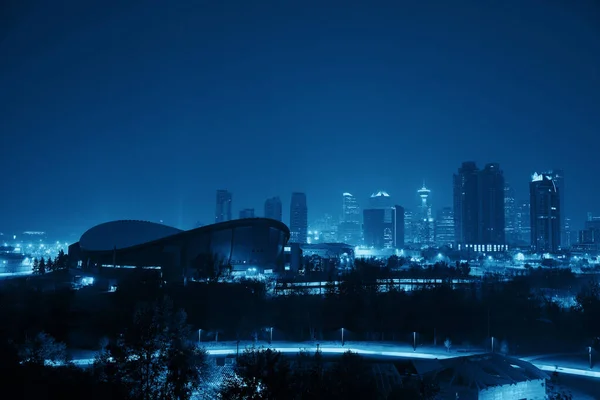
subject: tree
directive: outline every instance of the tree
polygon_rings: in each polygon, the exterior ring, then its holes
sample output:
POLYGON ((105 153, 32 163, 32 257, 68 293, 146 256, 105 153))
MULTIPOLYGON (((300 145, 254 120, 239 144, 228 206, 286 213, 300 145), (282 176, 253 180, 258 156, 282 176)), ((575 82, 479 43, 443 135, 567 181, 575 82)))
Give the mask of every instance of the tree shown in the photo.
POLYGON ((444 345, 447 350, 447 352, 449 352, 452 345, 452 340, 451 342, 450 338, 446 338, 444 342, 444 345))
POLYGON ((573 398, 572 394, 569 391, 561 390, 559 386, 559 373, 556 371, 552 373, 551 378, 547 383, 547 400, 572 400, 573 398))
POLYGON ((51 272, 55 270, 55 266, 53 262, 51 257, 49 257, 46 263, 45 269, 47 270, 45 271, 49 271, 51 272))
POLYGON ((388 400, 432 400, 436 399, 440 391, 439 384, 434 379, 428 378, 418 379, 407 377, 403 379, 402 384, 393 388, 391 392, 387 397, 388 400))
POLYGON ((68 267, 68 257, 61 248, 55 260, 55 269, 60 270, 69 268, 68 267))
POLYGON ((220 398, 227 400, 264 399, 283 399, 293 397, 291 390, 290 392, 291 372, 289 365, 282 357, 280 352, 269 349, 248 348, 244 352, 238 359, 234 371, 234 375, 226 378, 220 392, 220 398))
POLYGON ((38 269, 38 273, 42 275, 46 273, 46 263, 44 258, 42 257, 39 262, 38 269))
POLYGON ((331 389, 331 397, 336 398, 377 399, 379 393, 375 377, 371 369, 370 364, 366 363, 363 357, 350 351, 346 351, 342 356, 341 360, 331 368, 327 375, 327 384, 331 389))
POLYGON ((32 270, 33 274, 40 274, 39 267, 39 260, 36 258, 34 258, 32 264, 32 270))
POLYGON ((157 302, 139 304, 134 314, 133 320, 123 335, 116 339, 113 344, 108 346, 106 351, 100 353, 95 362, 95 370, 99 380, 111 383, 121 382, 125 386, 130 398, 137 399, 189 399, 210 377, 211 372, 206 351, 198 348, 190 341, 191 331, 186 323, 186 314, 182 311, 174 312, 172 302, 167 298, 157 302))
POLYGON ((19 358, 23 363, 43 366, 48 362, 63 364, 67 362, 66 344, 56 342, 54 338, 44 332, 40 332, 33 337, 26 340, 19 352, 19 358))

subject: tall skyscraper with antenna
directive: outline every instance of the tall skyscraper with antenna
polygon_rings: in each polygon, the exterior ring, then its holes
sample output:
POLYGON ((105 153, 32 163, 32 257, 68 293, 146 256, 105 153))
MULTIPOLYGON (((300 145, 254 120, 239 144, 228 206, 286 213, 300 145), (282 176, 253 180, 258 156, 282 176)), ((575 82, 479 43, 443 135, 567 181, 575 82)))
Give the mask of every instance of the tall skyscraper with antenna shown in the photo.
POLYGON ((417 212, 414 216, 417 229, 417 243, 424 245, 433 245, 435 240, 434 231, 434 218, 433 220, 431 205, 429 201, 431 190, 429 189, 424 184, 417 192, 421 201, 417 212))

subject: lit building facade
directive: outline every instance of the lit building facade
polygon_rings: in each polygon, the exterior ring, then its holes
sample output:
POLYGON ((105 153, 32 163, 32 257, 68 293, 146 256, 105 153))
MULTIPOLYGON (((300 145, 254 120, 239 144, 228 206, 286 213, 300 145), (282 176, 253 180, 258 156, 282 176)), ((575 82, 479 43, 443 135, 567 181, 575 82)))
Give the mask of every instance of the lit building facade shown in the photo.
POLYGON ((230 221, 232 218, 232 193, 226 190, 217 190, 216 197, 216 204, 215 223, 230 221))
POLYGON ((264 217, 266 218, 273 219, 278 221, 282 221, 282 204, 281 200, 278 196, 270 198, 265 201, 264 210, 264 217))
POLYGON ((434 231, 435 231, 434 220, 432 214, 431 206, 428 199, 431 191, 424 186, 417 191, 420 201, 417 213, 414 216, 414 224, 416 231, 415 243, 422 245, 433 245, 435 240, 434 231))
POLYGON ((395 235, 397 232, 396 209, 393 207, 385 207, 387 208, 367 209, 363 210, 363 219, 364 241, 365 246, 376 249, 391 249, 396 248, 396 239, 395 235))
POLYGON ((298 243, 303 244, 308 242, 308 214, 306 193, 294 192, 292 195, 290 207, 290 243, 298 243))
MULTIPOLYGON (((399 234, 402 234, 401 242, 404 243, 404 230, 403 232, 404 222, 402 216, 398 219, 396 213, 396 208, 393 204, 391 196, 386 191, 379 191, 372 194, 368 200, 368 208, 363 210, 363 231, 364 245, 370 248, 377 249, 393 249, 398 247, 397 240, 400 240, 399 234), (402 227, 398 227, 398 223, 402 223, 402 227)), ((403 211, 405 210, 398 206, 403 211)))
POLYGON ((338 227, 336 219, 330 214, 325 213, 321 218, 319 218, 313 221, 309 224, 307 240, 307 244, 326 243, 336 243, 338 236, 338 227))
POLYGON ((502 252, 508 249, 505 240, 505 182, 502 170, 498 163, 489 163, 480 171, 474 162, 464 162, 454 177, 454 205, 455 239, 458 250, 481 252, 502 252))
POLYGON ((127 220, 110 222, 95 226, 84 233, 78 242, 69 246, 68 254, 71 267, 84 269, 95 268, 126 271, 144 268, 160 269, 166 280, 177 280, 188 277, 193 278, 209 254, 217 261, 231 266, 234 273, 262 272, 269 270, 274 272, 283 271, 284 263, 284 250, 289 238, 289 229, 283 223, 263 218, 254 219, 236 220, 206 226, 186 231, 163 225, 144 221, 135 221, 127 220))
POLYGON ((570 220, 566 214, 566 204, 565 199, 566 195, 565 186, 564 171, 561 169, 554 169, 542 173, 542 175, 550 176, 552 179, 559 193, 559 197, 561 212, 561 248, 565 249, 571 247, 571 235, 570 220))
POLYGON ((395 216, 394 226, 394 231, 395 249, 403 249, 405 245, 405 210, 402 206, 397 205, 393 207, 395 211, 394 218, 395 216))
POLYGON ((504 201, 505 225, 505 238, 507 243, 513 245, 518 244, 519 240, 517 229, 518 224, 517 221, 517 203, 513 188, 509 184, 505 184, 504 201))
POLYGON ((342 195, 342 219, 338 227, 338 241, 348 244, 359 245, 362 243, 362 234, 360 216, 360 210, 358 202, 355 196, 347 192, 342 195))
POLYGON ((478 183, 479 177, 479 170, 474 162, 464 162, 453 178, 453 187, 454 191, 453 196, 454 204, 455 238, 457 244, 468 244, 477 243, 479 240, 478 234, 479 230, 479 198, 478 193, 479 187, 478 183))
POLYGON ((531 243, 532 247, 536 252, 551 253, 555 253, 559 251, 561 247, 560 243, 561 235, 560 198, 559 190, 551 176, 535 173, 532 177, 530 184, 530 199, 531 243))
POLYGON ((531 246, 531 225, 530 208, 531 208, 529 200, 523 200, 518 203, 517 209, 516 230, 516 234, 518 238, 518 242, 520 245, 531 246))
POLYGON ((417 240, 417 231, 416 226, 414 222, 414 216, 412 211, 405 209, 404 214, 404 228, 405 238, 404 242, 409 245, 414 244, 417 240))
POLYGON ((440 247, 444 246, 448 246, 452 247, 455 241, 454 220, 454 213, 452 207, 445 207, 438 211, 435 223, 435 239, 436 245, 440 247))

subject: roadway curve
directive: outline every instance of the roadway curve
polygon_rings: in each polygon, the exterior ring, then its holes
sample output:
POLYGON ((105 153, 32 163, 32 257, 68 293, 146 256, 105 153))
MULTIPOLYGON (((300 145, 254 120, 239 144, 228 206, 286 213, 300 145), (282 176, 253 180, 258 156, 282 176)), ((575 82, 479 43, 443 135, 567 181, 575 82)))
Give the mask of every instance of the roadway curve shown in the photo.
MULTIPOLYGON (((470 351, 461 350, 449 352, 439 347, 419 346, 415 352, 410 346, 405 345, 355 342, 346 342, 343 347, 340 342, 275 342, 271 345, 260 342, 255 343, 245 341, 240 343, 232 342, 211 342, 201 343, 206 349, 209 355, 214 356, 232 355, 254 346, 268 348, 284 353, 297 353, 301 351, 316 352, 318 343, 320 352, 331 354, 341 354, 347 351, 351 351, 361 355, 411 359, 443 359, 484 353, 481 349, 470 351)), ((561 364, 561 362, 543 363, 536 362, 536 360, 552 356, 539 355, 521 358, 524 361, 530 362, 539 369, 548 372, 554 372, 591 378, 600 379, 600 372, 581 368, 572 368, 561 364)), ((73 364, 84 367, 93 364, 94 358, 89 356, 85 357, 79 357, 74 353, 72 359, 73 364)))

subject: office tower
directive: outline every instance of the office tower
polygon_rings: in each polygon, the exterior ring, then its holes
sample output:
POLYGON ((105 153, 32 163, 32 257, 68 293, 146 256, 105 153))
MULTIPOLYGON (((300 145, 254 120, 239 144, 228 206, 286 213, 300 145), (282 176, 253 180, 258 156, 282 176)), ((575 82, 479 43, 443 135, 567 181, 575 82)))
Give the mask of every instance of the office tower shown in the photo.
POLYGON ((362 236, 360 220, 360 209, 356 197, 347 192, 342 195, 342 219, 340 222, 338 229, 338 241, 348 244, 357 245, 361 243, 362 236))
POLYGON ((554 253, 560 250, 561 228, 560 207, 560 193, 551 176, 535 173, 532 177, 530 184, 530 194, 531 242, 532 248, 537 252, 544 252, 554 253))
POLYGON ((531 244, 531 229, 530 206, 530 202, 527 200, 523 200, 519 202, 517 207, 516 226, 516 231, 515 233, 519 244, 530 246, 531 244))
POLYGON ((217 190, 216 197, 216 210, 215 221, 216 223, 228 221, 232 220, 231 206, 232 208, 232 193, 226 190, 217 190))
POLYGON ((405 209, 397 204, 394 208, 394 233, 393 231, 394 239, 394 247, 397 249, 403 249, 405 244, 405 209))
POLYGON ((479 188, 479 170, 474 162, 464 162, 457 172, 453 177, 454 197, 453 195, 454 205, 455 239, 458 244, 473 244, 479 242, 479 196, 478 192, 479 188))
POLYGON ((505 182, 503 174, 498 163, 489 163, 480 173, 480 178, 479 182, 480 186, 479 194, 480 198, 480 212, 479 217, 480 227, 479 234, 481 244, 505 244, 505 211, 504 200, 505 182))
POLYGON ((444 246, 448 246, 453 247, 455 241, 454 220, 454 213, 452 207, 445 207, 438 211, 437 216, 435 223, 435 239, 436 245, 440 247, 444 246))
POLYGON ((415 243, 423 245, 433 245, 435 240, 434 235, 434 219, 433 221, 431 206, 428 201, 431 191, 424 186, 417 191, 420 201, 417 213, 414 216, 414 224, 417 230, 415 239, 415 243))
POLYGON ((464 162, 454 177, 454 203, 455 237, 459 249, 468 247, 480 252, 502 251, 506 250, 505 241, 505 216, 504 195, 505 185, 503 173, 497 163, 489 163, 480 171, 474 162, 464 162))
POLYGON ((305 193, 294 192, 292 195, 290 207, 290 243, 299 243, 303 244, 307 243, 308 225, 308 221, 307 202, 305 193))
POLYGON ((250 218, 254 218, 255 216, 254 209, 252 208, 247 208, 249 209, 244 209, 240 211, 239 216, 240 219, 250 218))
POLYGON ((505 225, 505 238, 507 243, 512 244, 517 244, 519 240, 517 229, 518 224, 517 221, 517 205, 513 188, 508 184, 506 183, 504 193, 504 203, 505 225))
POLYGON ((561 212, 561 248, 565 249, 571 247, 571 239, 570 220, 566 214, 566 204, 565 200, 566 194, 565 186, 564 173, 562 169, 554 169, 542 173, 541 175, 545 175, 551 177, 559 193, 559 197, 561 212))
POLYGON ((412 211, 405 209, 404 214, 404 232, 405 236, 404 240, 405 244, 411 244, 417 242, 417 231, 415 228, 414 217, 412 211))
POLYGON ((383 191, 379 191, 372 194, 368 200, 368 208, 371 209, 388 208, 393 206, 392 198, 387 192, 383 191))
POLYGON ((270 198, 265 201, 264 210, 264 217, 280 221, 282 221, 282 203, 279 197, 270 198))
POLYGON ((395 215, 396 209, 393 207, 379 208, 371 208, 363 210, 363 222, 364 242, 365 246, 375 249, 388 249, 395 248, 396 244, 394 234, 397 230, 396 218, 395 215))

